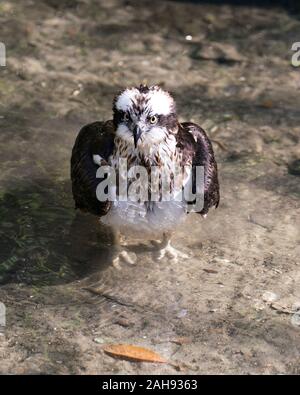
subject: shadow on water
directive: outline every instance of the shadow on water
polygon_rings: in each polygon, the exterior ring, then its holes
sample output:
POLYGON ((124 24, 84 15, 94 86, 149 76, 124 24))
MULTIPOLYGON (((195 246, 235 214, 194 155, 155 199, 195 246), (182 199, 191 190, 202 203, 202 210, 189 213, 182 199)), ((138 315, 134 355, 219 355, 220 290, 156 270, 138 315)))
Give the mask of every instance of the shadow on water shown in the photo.
POLYGON ((28 187, 18 187, 12 190, 3 192, 0 196, 0 216, 1 220, 0 235, 0 284, 14 282, 30 284, 36 286, 50 285, 70 282, 106 268, 111 261, 111 256, 113 237, 109 229, 100 225, 96 218, 75 211, 73 205, 69 183, 62 183, 54 185, 49 181, 41 180, 31 181, 28 187))
POLYGON ((245 6, 266 7, 277 6, 281 6, 291 11, 300 11, 300 5, 298 0, 174 0, 172 1, 184 3, 204 4, 213 5, 211 4, 220 5, 226 5, 245 6))

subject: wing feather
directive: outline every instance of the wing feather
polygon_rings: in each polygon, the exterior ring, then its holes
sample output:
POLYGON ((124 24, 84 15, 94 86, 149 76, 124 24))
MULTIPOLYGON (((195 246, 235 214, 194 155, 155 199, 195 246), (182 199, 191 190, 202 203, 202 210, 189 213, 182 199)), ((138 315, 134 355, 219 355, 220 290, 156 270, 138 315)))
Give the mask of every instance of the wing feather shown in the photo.
POLYGON ((114 145, 114 128, 111 120, 106 122, 94 122, 83 127, 80 131, 77 137, 72 151, 71 164, 71 176, 73 197, 75 201, 75 207, 99 216, 105 215, 111 207, 111 201, 101 202, 97 199, 96 194, 97 186, 102 179, 96 178, 97 170, 99 166, 93 162, 93 155, 99 155, 101 158, 101 164, 106 165, 109 157, 113 151, 114 145))
MULTIPOLYGON (((183 165, 191 163, 193 167, 193 173, 196 166, 204 166, 204 205, 200 214, 205 215, 211 207, 218 207, 219 201, 220 199, 217 164, 215 160, 214 153, 211 142, 203 129, 195 123, 186 122, 181 124, 177 136, 177 145, 182 152, 183 156, 183 165)), ((195 193, 197 185, 193 184, 193 192, 195 193)), ((197 182, 194 174, 193 179, 193 183, 197 182)))

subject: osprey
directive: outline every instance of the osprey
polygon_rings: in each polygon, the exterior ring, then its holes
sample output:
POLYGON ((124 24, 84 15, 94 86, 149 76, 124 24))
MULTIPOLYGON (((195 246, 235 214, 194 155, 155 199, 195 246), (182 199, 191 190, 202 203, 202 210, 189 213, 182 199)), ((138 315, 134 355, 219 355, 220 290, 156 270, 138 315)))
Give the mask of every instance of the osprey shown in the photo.
MULTIPOLYGON (((199 214, 205 217, 211 207, 217 207, 219 203, 219 187, 216 161, 211 143, 203 129, 196 124, 188 122, 178 123, 175 101, 172 96, 158 86, 149 87, 142 85, 138 87, 128 88, 118 93, 113 102, 113 119, 105 122, 94 122, 83 127, 79 132, 72 151, 71 168, 72 190, 76 208, 89 212, 99 217, 102 222, 113 227, 117 232, 127 233, 132 230, 164 240, 159 245, 159 260, 167 254, 176 260, 177 256, 187 257, 171 246, 170 239, 175 227, 186 218, 187 202, 174 199, 162 201, 162 173, 167 170, 171 176, 169 183, 170 190, 174 193, 174 166, 191 170, 183 171, 179 181, 179 190, 189 183, 194 192, 198 187, 194 169, 199 166, 203 168, 203 202, 199 214), (149 178, 153 178, 152 168, 157 169, 159 200, 155 201, 148 199, 134 201, 120 201, 120 177, 114 188, 115 199, 99 199, 97 192, 98 185, 109 176, 97 175, 98 170, 108 166, 115 171, 118 177, 121 173, 121 160, 125 161, 128 174, 135 166, 144 167, 149 178)), ((121 257, 132 264, 131 257, 119 248, 115 263, 121 257)), ((150 195, 153 185, 149 183, 146 187, 150 195)), ((127 187, 127 191, 132 184, 132 180, 129 176, 127 187)))

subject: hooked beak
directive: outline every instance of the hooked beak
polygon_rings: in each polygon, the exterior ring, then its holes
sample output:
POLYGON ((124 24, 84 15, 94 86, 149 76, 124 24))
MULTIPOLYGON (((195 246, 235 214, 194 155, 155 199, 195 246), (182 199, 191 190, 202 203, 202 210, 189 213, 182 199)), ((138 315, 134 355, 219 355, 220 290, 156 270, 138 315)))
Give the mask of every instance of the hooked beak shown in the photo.
POLYGON ((133 133, 134 138, 134 142, 135 148, 137 147, 137 143, 140 138, 140 137, 142 133, 142 131, 139 126, 136 125, 134 128, 133 133))

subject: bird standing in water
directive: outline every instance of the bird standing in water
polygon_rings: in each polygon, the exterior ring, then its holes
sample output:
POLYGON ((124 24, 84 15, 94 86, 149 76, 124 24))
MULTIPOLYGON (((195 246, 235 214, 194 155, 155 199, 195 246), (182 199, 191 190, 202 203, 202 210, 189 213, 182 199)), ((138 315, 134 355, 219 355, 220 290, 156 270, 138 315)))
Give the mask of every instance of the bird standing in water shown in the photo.
MULTIPOLYGON (((76 207, 99 217, 103 223, 113 227, 116 233, 126 233, 131 230, 160 239, 158 260, 168 256, 174 259, 187 256, 171 246, 170 239, 174 229, 187 217, 187 201, 179 203, 172 201, 162 202, 162 185, 161 178, 164 171, 173 174, 174 166, 192 169, 187 173, 182 175, 180 189, 189 183, 194 192, 198 188, 194 170, 198 166, 203 168, 203 203, 198 213, 205 217, 211 207, 217 207, 219 203, 219 188, 217 167, 211 142, 202 128, 196 124, 188 122, 178 123, 175 101, 169 93, 158 86, 149 87, 142 85, 140 87, 126 88, 116 96, 113 102, 113 119, 105 122, 94 122, 83 127, 78 134, 72 153, 71 164, 72 189, 76 207), (142 166, 151 179, 151 168, 158 169, 158 191, 160 199, 154 202, 149 199, 125 202, 118 199, 120 192, 118 182, 115 188, 115 201, 108 199, 99 199, 97 192, 98 185, 106 177, 98 178, 97 171, 109 165, 117 175, 121 175, 120 160, 124 160, 128 171, 136 166, 142 166)), ((132 263, 128 253, 119 247, 115 261, 122 259, 132 263)), ((175 188, 171 175, 170 189, 173 193, 175 188)), ((130 178, 126 190, 130 188, 131 183, 130 178)), ((147 185, 147 190, 151 193, 151 187, 147 185)))

